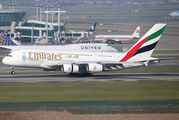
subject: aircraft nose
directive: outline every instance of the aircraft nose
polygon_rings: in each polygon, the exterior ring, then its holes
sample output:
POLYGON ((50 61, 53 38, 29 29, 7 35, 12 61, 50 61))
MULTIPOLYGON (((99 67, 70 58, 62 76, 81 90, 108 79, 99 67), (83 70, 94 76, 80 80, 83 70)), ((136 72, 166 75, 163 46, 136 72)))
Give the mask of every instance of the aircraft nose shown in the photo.
POLYGON ((2 63, 5 64, 6 64, 6 60, 7 62, 6 57, 2 59, 2 63))
POLYGON ((11 60, 6 57, 2 59, 2 63, 4 64, 8 64, 7 65, 11 63, 13 61, 11 60))

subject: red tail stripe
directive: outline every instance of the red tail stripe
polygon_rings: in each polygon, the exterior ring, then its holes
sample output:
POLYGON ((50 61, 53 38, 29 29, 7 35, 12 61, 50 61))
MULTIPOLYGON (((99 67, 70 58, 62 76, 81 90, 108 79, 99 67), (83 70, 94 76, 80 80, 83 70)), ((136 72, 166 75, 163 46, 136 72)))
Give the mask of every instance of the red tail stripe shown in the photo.
POLYGON ((127 53, 125 57, 118 62, 122 62, 126 61, 132 57, 133 57, 133 56, 137 51, 145 42, 150 36, 147 37, 140 42, 136 45, 129 51, 127 53))

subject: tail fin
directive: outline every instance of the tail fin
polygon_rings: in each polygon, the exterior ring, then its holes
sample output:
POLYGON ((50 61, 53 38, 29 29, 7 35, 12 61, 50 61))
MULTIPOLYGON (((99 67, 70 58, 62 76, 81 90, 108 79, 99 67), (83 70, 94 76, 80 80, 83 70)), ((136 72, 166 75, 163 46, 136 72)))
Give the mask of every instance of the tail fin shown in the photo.
POLYGON ((3 33, 0 31, 0 46, 17 46, 17 44, 15 43, 3 33))
POLYGON ((66 29, 66 25, 67 21, 64 21, 64 29, 66 29))
POLYGON ((140 35, 140 26, 138 26, 135 30, 133 34, 131 35, 137 38, 140 38, 139 33, 140 35))
POLYGON ((64 26, 64 32, 68 32, 66 30, 66 25, 67 21, 65 21, 63 22, 64 26))
POLYGON ((41 8, 41 12, 42 12, 46 11, 42 6, 41 8))
POLYGON ((96 27, 97 22, 92 23, 94 24, 89 28, 90 29, 86 31, 88 32, 94 32, 96 27))
POLYGON ((148 58, 150 57, 153 51, 161 36, 166 26, 166 24, 164 23, 157 23, 159 24, 155 24, 141 39, 130 49, 129 50, 126 54, 120 61, 121 62, 123 62, 135 57, 140 58, 138 57, 148 58))

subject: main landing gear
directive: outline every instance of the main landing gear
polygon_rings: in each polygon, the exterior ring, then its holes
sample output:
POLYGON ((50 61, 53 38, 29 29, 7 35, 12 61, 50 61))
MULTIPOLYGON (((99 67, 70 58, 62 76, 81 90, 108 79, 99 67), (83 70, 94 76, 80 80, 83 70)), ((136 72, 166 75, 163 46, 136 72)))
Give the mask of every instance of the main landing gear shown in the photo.
POLYGON ((11 71, 11 74, 14 75, 15 73, 15 71, 11 71))
POLYGON ((74 76, 83 77, 88 77, 92 76, 92 73, 83 72, 81 73, 69 73, 70 76, 74 76))

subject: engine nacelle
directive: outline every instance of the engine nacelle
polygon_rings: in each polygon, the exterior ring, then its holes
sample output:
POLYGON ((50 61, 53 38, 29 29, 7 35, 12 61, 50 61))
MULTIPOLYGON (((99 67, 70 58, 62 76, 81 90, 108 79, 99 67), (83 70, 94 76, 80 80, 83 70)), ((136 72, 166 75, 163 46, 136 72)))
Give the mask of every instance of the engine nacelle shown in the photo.
POLYGON ((102 72, 104 70, 103 67, 104 69, 103 65, 93 63, 89 63, 87 67, 87 71, 92 72, 102 72))
POLYGON ((78 65, 64 64, 63 64, 62 68, 62 72, 67 73, 74 73, 79 72, 79 66, 78 65))

